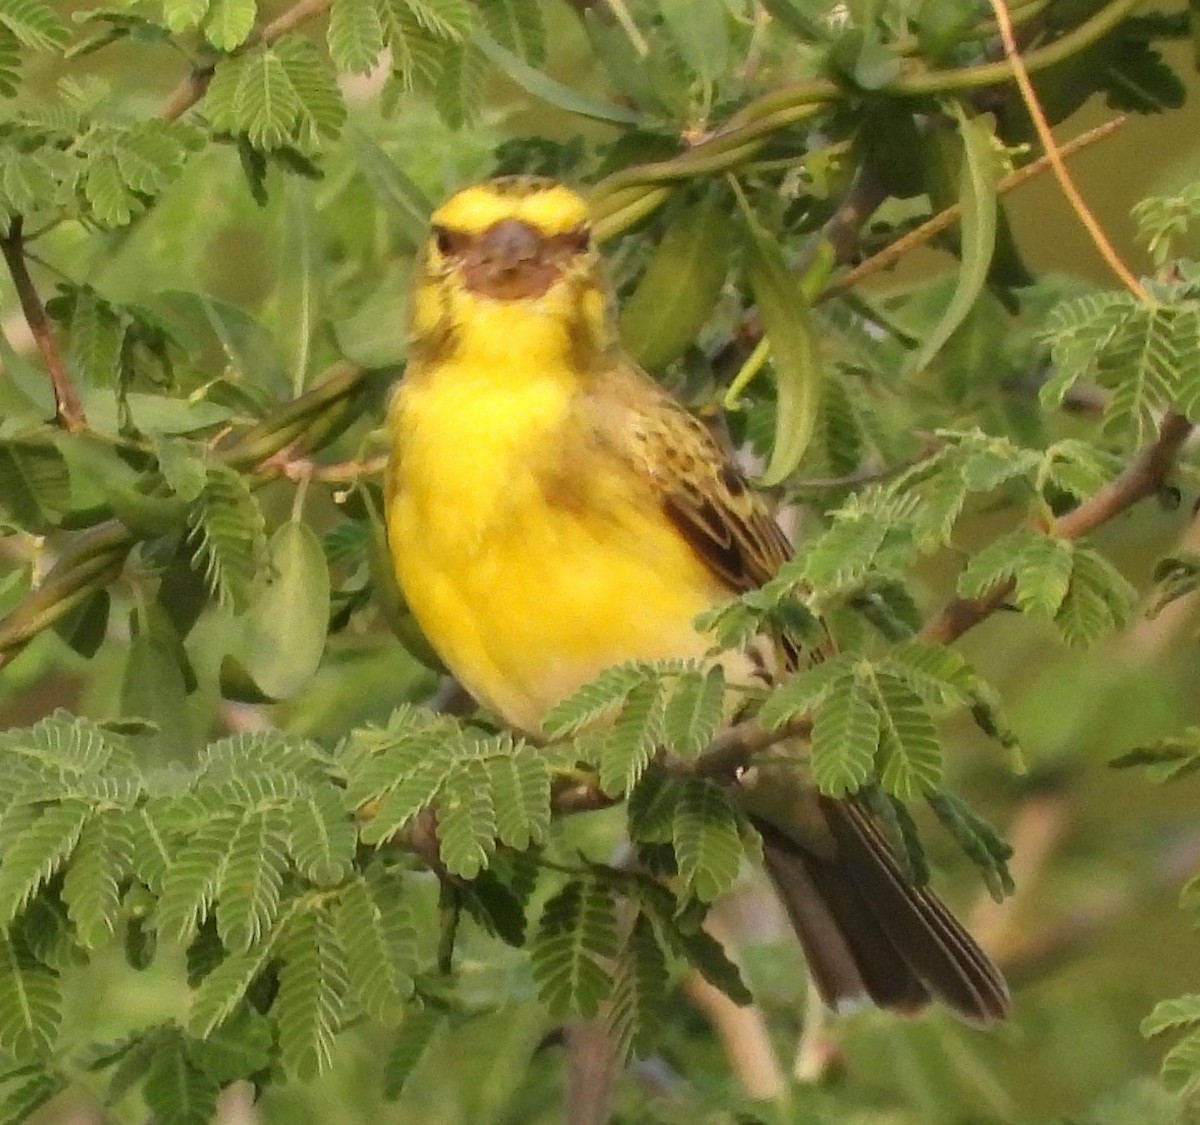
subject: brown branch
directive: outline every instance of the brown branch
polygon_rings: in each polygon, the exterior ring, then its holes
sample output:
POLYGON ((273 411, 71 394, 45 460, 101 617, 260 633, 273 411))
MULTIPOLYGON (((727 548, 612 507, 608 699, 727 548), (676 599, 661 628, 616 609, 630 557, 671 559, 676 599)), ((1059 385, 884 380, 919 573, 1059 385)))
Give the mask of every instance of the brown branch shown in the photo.
POLYGON ((622 1069, 616 1054, 607 1021, 601 1017, 593 1020, 576 1022, 566 1026, 564 1037, 567 1054, 567 1086, 564 1098, 564 1118, 568 1125, 606 1125, 611 1120, 617 1085, 622 1069))
MULTIPOLYGON (((739 1005, 694 969, 683 980, 683 991, 704 1016, 720 1040, 730 1067, 747 1097, 755 1101, 766 1101, 780 1098, 786 1093, 786 1079, 771 1041, 764 1012, 757 1004, 739 1005)), ((706 918, 704 927, 734 961, 738 961, 733 935, 720 913, 719 904, 706 918)))
MULTIPOLYGON (((1142 449, 1128 467, 1086 502, 1052 522, 1047 531, 1050 535, 1065 539, 1077 539, 1100 527, 1142 500, 1157 493, 1164 485, 1182 446, 1191 431, 1191 423, 1181 415, 1169 413, 1162 420, 1157 439, 1142 449)), ((999 585, 978 598, 954 598, 926 623, 919 635, 922 640, 932 643, 948 644, 985 619, 1003 604, 1013 589, 1014 583, 1010 581, 999 585)))
MULTIPOLYGON (((961 215, 961 204, 955 203, 930 218, 857 266, 834 279, 821 293, 821 299, 849 290, 871 275, 891 267, 904 255, 931 241, 935 236, 958 222, 961 215)), ((1116 132, 1128 119, 1128 115, 1120 115, 1074 138, 1058 150, 1059 157, 1070 156, 1116 132)), ((1052 159, 1048 153, 1003 177, 996 185, 997 194, 1004 194, 1036 177, 1052 167, 1052 159)))
POLYGON ((31 277, 25 255, 22 217, 18 215, 12 221, 7 234, 0 239, 0 248, 9 269, 24 317, 41 354, 53 388, 55 403, 55 423, 71 432, 82 430, 86 425, 86 419, 76 391, 70 379, 49 318, 31 277))
MULTIPOLYGON (((1157 439, 1142 449, 1126 469, 1088 501, 1052 522, 1046 533, 1064 539, 1077 539, 1100 527, 1145 498, 1155 495, 1164 486, 1181 448, 1191 431, 1191 423, 1181 415, 1170 413, 1163 417, 1157 439)), ((678 770, 729 782, 748 765, 754 755, 791 738, 805 739, 811 731, 811 719, 801 715, 777 729, 768 731, 752 719, 725 729, 695 761, 675 765, 678 770)), ((949 644, 996 612, 1012 592, 1013 582, 1001 583, 979 598, 953 598, 925 624, 917 636, 928 643, 949 644)), ((602 805, 589 803, 589 792, 582 785, 564 793, 564 811, 580 811, 602 805)))
MULTIPOLYGON (((307 21, 325 13, 331 6, 332 0, 298 0, 298 2, 271 21, 251 31, 239 52, 261 45, 269 45, 307 21)), ((170 121, 177 119, 204 97, 214 72, 215 64, 196 65, 168 96, 158 111, 159 120, 170 121)))

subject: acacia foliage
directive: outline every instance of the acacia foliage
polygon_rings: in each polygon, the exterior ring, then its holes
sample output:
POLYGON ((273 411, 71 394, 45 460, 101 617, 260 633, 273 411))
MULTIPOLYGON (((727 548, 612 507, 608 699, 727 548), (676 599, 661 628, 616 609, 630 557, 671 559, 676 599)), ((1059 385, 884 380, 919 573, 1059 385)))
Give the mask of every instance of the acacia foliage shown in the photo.
MULTIPOLYGON (((1020 743, 1001 696, 957 651, 920 635, 942 600, 997 598, 1071 646, 1086 647, 1129 622, 1137 593, 1102 545, 1058 534, 1056 519, 1101 495, 1172 410, 1194 419, 1200 400, 1200 271, 1182 242, 1200 210, 1195 189, 1146 199, 1137 216, 1154 268, 1150 299, 1029 276, 1008 226, 996 184, 1026 153, 1027 122, 1009 85, 978 77, 996 58, 991 25, 970 3, 851 5, 663 0, 570 11, 528 0, 341 0, 262 12, 254 0, 148 0, 63 14, 40 0, 0 0, 0 215, 8 257, 31 261, 53 344, 81 400, 82 420, 59 427, 40 358, 8 352, 0 429, 0 513, 6 535, 0 649, 14 679, 66 667, 91 685, 85 706, 0 735, 0 1117, 16 1121, 69 1087, 122 1106, 138 1095, 162 1123, 209 1121, 219 1091, 240 1077, 272 1089, 328 1071, 349 1028, 385 1028, 381 1088, 395 1099, 438 1039, 534 994, 548 1022, 600 1016, 622 1057, 654 1051, 681 975, 693 970, 740 1003, 751 998, 742 974, 701 924, 759 844, 706 755, 728 714, 810 734, 808 769, 826 794, 864 793, 916 879, 927 867, 911 808, 925 805, 998 897, 1011 888, 1005 844, 946 784, 946 725, 964 715, 1016 765, 1020 743), (713 611, 706 623, 730 649, 763 632, 816 647, 832 632, 838 653, 757 694, 688 664, 613 668, 549 715, 546 747, 424 709, 434 661, 392 588, 380 520, 376 427, 382 396, 403 363, 402 291, 432 198, 470 174, 514 171, 560 174, 587 185, 611 256, 629 349, 694 407, 725 399, 732 438, 804 521, 798 554, 765 586, 713 611), (862 253, 887 245, 933 208, 959 205, 950 279, 881 299, 830 290, 837 207, 864 182, 883 203, 870 230, 850 232, 862 253), (72 992, 100 980, 115 951, 139 973, 185 949, 187 1005, 109 1042, 83 1042, 67 1018, 72 992), (616 801, 633 861, 574 846, 565 810, 616 801), (556 135, 594 130, 567 143, 511 134, 494 109, 510 97, 543 108, 556 135), (499 977, 485 987, 463 962, 461 931, 473 927, 499 977), (269 729, 208 737, 217 724, 271 705, 269 729), (984 510, 1000 521, 967 551, 961 529, 984 510), (211 273, 211 259, 249 245, 236 279, 211 273), (922 568, 958 554, 956 576, 939 590, 922 568), (1098 399, 1098 419, 1067 424, 1059 407, 1098 399), (580 80, 565 82, 552 45, 580 60, 580 80), (324 694, 337 714, 314 722, 305 697, 324 694), (369 76, 382 87, 364 101, 349 76, 369 76), (757 321, 768 341, 747 356, 757 321)), ((1116 0, 1093 10, 1016 5, 1045 107, 1056 122, 1094 93, 1116 108, 1151 114, 1181 105, 1184 89, 1159 47, 1192 32, 1183 7, 1143 16, 1116 0)), ((1195 997, 1181 997, 1147 1017, 1147 1034, 1183 1029, 1163 1076, 1186 1095, 1200 1076, 1195 997)), ((1197 759, 1191 730, 1130 757, 1181 774, 1197 759)), ((1200 565, 1186 554, 1162 565, 1163 601, 1195 587, 1200 565)))

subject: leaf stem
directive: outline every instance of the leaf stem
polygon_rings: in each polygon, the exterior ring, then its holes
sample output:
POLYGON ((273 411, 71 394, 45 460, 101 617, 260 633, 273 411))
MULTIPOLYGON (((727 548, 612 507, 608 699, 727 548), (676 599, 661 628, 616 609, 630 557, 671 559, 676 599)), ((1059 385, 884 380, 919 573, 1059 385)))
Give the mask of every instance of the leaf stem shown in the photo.
MULTIPOLYGON (((242 51, 261 45, 269 45, 309 20, 327 12, 333 0, 299 0, 294 5, 269 22, 251 31, 245 42, 238 50, 242 51)), ((157 116, 164 121, 176 120, 202 99, 214 74, 215 63, 196 65, 168 96, 159 109, 157 116)))
POLYGON ((0 249, 8 266, 23 314, 42 357, 53 388, 55 403, 55 423, 71 432, 78 432, 86 427, 86 418, 78 395, 70 379, 48 315, 30 275, 26 259, 22 217, 18 215, 12 220, 7 234, 0 238, 0 249))

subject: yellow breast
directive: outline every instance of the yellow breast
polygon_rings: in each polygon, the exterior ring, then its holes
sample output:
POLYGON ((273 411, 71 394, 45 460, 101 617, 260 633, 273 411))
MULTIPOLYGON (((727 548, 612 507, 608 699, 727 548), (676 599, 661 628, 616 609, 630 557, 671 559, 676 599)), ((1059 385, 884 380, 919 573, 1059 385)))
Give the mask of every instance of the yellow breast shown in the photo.
POLYGON ((575 425, 579 377, 561 364, 539 362, 531 375, 530 357, 514 336, 484 336, 511 345, 486 357, 465 354, 431 368, 412 370, 395 396, 389 422, 398 451, 392 467, 388 522, 398 581, 420 625, 446 664, 474 695, 516 728, 535 732, 546 709, 609 666, 626 660, 702 657, 711 642, 694 630, 693 617, 727 594, 648 496, 647 485, 598 449, 590 449, 575 425))

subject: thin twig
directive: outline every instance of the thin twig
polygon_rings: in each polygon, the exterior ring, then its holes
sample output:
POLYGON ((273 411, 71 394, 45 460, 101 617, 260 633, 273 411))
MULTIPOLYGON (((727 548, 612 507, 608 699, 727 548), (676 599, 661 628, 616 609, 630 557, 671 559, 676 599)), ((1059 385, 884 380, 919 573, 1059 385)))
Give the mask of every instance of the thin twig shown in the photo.
MULTIPOLYGON (((1124 471, 1082 505, 1053 521, 1046 530, 1049 535, 1064 539, 1078 539, 1115 518, 1141 500, 1160 492, 1191 429, 1191 423, 1181 415, 1170 413, 1163 417, 1157 439, 1142 449, 1124 471)), ((676 768, 720 780, 731 780, 760 752, 789 739, 807 737, 811 731, 811 719, 802 715, 776 729, 768 731, 751 719, 723 730, 694 762, 680 765, 676 768)), ((994 613, 1007 600, 1013 589, 1013 582, 1002 583, 978 598, 953 598, 925 624, 917 636, 927 643, 950 644, 994 613)), ((570 794, 569 807, 581 809, 588 807, 586 795, 579 786, 570 794)))
MULTIPOLYGON (((822 300, 857 286, 864 278, 889 268, 904 255, 929 242, 937 235, 960 220, 962 204, 956 203, 949 206, 854 268, 832 280, 821 293, 822 300)), ((1128 119, 1128 115, 1120 115, 1082 134, 1061 147, 1057 154, 1061 159, 1072 155, 1116 132, 1128 119)), ((997 194, 1005 194, 1053 167, 1053 158, 1047 153, 1003 178, 997 184, 997 194)))
MULTIPOLYGON (((294 5, 266 24, 253 30, 239 50, 243 51, 261 45, 269 45, 307 21, 327 12, 331 6, 332 0, 299 0, 294 5)), ((159 120, 170 121, 177 119, 204 97, 214 72, 214 64, 196 66, 176 87, 168 96, 158 111, 159 120)))
POLYGON ((26 321, 42 357, 53 388, 55 403, 55 422, 69 431, 76 432, 86 427, 86 419, 79 398, 69 376, 49 318, 29 272, 25 254, 22 217, 18 215, 12 221, 7 234, 0 239, 0 248, 8 267, 26 321))
MULTIPOLYGON (((1157 439, 1142 449, 1126 469, 1083 504, 1053 521, 1047 530, 1048 534, 1061 539, 1077 539, 1105 524, 1137 503, 1161 490, 1191 429, 1191 423, 1181 415, 1170 413, 1163 417, 1157 439)), ((919 634, 922 640, 932 643, 948 644, 985 619, 1006 601, 1013 588, 1011 581, 999 585, 978 598, 954 598, 927 622, 919 634)))
POLYGON ((370 458, 327 464, 319 464, 306 457, 294 457, 288 448, 259 463, 259 472, 263 475, 278 474, 294 482, 304 479, 333 483, 343 483, 352 484, 364 478, 378 476, 385 471, 389 455, 383 454, 370 458))
POLYGON ((1083 199, 1069 173, 1040 104, 1015 40, 1011 21, 1005 0, 989 0, 995 16, 1006 56, 1011 64, 1014 78, 1060 187, 1101 255, 1125 287, 1142 301, 1152 303, 1151 296, 1118 255, 1107 236, 1083 199))

